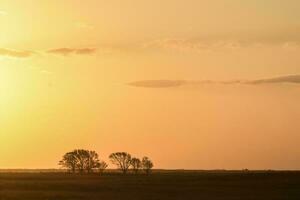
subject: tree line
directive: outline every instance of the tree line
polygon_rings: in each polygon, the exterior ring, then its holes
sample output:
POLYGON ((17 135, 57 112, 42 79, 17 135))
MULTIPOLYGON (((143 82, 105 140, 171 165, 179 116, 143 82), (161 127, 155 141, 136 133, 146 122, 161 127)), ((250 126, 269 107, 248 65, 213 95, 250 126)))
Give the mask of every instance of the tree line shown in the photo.
MULTIPOLYGON (((77 149, 70 152, 65 153, 62 158, 59 162, 59 164, 62 168, 66 168, 69 172, 74 173, 90 173, 99 172, 101 175, 105 171, 108 166, 106 162, 100 159, 98 153, 95 151, 86 150, 82 149, 77 149)), ((147 174, 150 174, 153 167, 153 163, 148 157, 144 157, 141 159, 134 157, 132 157, 129 153, 125 152, 116 152, 109 155, 109 158, 112 164, 113 164, 124 174, 128 173, 129 170, 132 170, 133 173, 137 174, 141 171, 147 174)))

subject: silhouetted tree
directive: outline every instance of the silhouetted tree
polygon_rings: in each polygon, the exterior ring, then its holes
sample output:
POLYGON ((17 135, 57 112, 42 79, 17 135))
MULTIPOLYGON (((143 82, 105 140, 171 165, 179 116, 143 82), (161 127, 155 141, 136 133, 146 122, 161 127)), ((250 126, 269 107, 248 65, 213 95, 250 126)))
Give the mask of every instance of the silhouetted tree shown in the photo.
POLYGON ((63 157, 61 161, 59 161, 59 165, 63 167, 63 168, 67 168, 69 170, 73 173, 75 173, 76 168, 77 164, 77 160, 75 156, 74 152, 69 152, 67 153, 66 153, 63 157))
POLYGON ((131 161, 131 165, 134 172, 136 175, 138 172, 140 168, 141 170, 142 164, 142 163, 140 159, 138 158, 132 158, 131 161))
POLYGON ((97 169, 99 166, 100 162, 98 154, 94 151, 88 151, 88 157, 86 167, 87 172, 89 173, 93 171, 93 169, 97 169))
POLYGON ((150 175, 151 170, 153 167, 154 166, 152 161, 147 157, 143 157, 142 162, 142 168, 148 176, 149 173, 150 175))
POLYGON ((121 170, 123 174, 126 174, 131 164, 131 155, 129 153, 123 152, 115 152, 117 153, 112 153, 109 157, 112 163, 116 165, 117 165, 117 167, 121 170))
POLYGON ((100 161, 98 164, 97 169, 98 169, 100 174, 103 174, 104 170, 108 167, 108 164, 104 161, 100 161))
POLYGON ((63 167, 65 167, 69 169, 74 173, 77 169, 80 173, 88 172, 86 173, 91 173, 93 170, 94 169, 98 168, 99 164, 99 158, 98 154, 94 151, 90 151, 82 149, 76 149, 75 151, 69 152, 64 155, 62 160, 58 163, 63 167))
POLYGON ((89 161, 89 151, 82 149, 76 149, 78 150, 74 150, 74 152, 77 162, 77 168, 80 173, 83 173, 85 170, 89 161))

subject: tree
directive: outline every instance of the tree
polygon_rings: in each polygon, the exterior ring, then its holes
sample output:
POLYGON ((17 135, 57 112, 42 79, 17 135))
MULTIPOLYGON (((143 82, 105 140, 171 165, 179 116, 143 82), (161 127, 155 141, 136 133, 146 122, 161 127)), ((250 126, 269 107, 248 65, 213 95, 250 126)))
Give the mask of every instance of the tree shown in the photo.
POLYGON ((100 162, 98 154, 94 151, 88 151, 87 153, 87 157, 85 169, 86 169, 88 173, 91 173, 93 170, 94 169, 98 168, 100 164, 100 162))
POLYGON ((81 173, 88 172, 86 173, 90 173, 99 166, 99 158, 98 154, 94 151, 92 151, 81 149, 76 149, 75 151, 69 152, 64 155, 62 160, 58 163, 63 167, 67 168, 70 170, 74 173, 76 172, 76 170, 81 173))
POLYGON ((63 157, 61 161, 59 161, 59 165, 60 165, 64 168, 66 168, 72 172, 73 173, 75 173, 76 168, 77 164, 77 162, 74 152, 70 152, 66 153, 63 157))
POLYGON ((89 161, 89 151, 82 149, 76 149, 78 150, 74 150, 74 152, 77 162, 77 168, 80 173, 84 173, 84 172, 87 167, 87 165, 89 161))
POLYGON ((143 157, 142 162, 142 168, 148 176, 149 173, 150 175, 151 170, 153 167, 154 166, 152 161, 147 157, 143 157))
POLYGON ((97 169, 98 169, 100 174, 103 174, 104 170, 108 167, 108 164, 104 161, 100 161, 98 164, 97 169))
POLYGON ((117 165, 117 167, 121 170, 123 174, 126 174, 128 170, 128 169, 131 165, 131 155, 129 153, 123 152, 115 152, 117 153, 112 153, 109 157, 112 163, 116 165, 117 165))
POLYGON ((131 165, 134 172, 136 175, 138 172, 140 168, 141 170, 142 164, 142 163, 140 159, 138 158, 132 158, 131 161, 131 165))

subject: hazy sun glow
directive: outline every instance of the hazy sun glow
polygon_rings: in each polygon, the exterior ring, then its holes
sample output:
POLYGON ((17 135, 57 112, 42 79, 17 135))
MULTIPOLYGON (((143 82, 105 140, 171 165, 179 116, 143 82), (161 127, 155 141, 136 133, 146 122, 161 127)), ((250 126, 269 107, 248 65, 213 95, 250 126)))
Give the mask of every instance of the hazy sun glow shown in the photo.
POLYGON ((46 168, 57 167, 57 162, 64 152, 77 148, 95 149, 105 161, 112 151, 128 151, 137 156, 148 155, 157 163, 156 168, 189 168, 214 169, 219 168, 300 169, 299 133, 300 127, 300 77, 300 28, 300 1, 258 0, 184 0, 113 0, 109 1, 99 0, 30 0, 22 1, 0 0, 0 168, 46 168))

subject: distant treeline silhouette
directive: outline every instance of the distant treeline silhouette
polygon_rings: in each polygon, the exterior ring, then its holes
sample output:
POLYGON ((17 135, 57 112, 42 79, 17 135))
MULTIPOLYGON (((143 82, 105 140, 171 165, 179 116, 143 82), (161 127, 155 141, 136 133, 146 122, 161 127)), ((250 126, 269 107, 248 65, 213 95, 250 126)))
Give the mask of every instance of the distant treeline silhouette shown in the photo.
MULTIPOLYGON (((70 152, 67 152, 59 162, 59 165, 64 168, 68 169, 69 172, 74 173, 92 173, 97 172, 102 174, 109 165, 104 161, 99 159, 99 156, 97 152, 88 150, 81 149, 77 149, 70 152)), ((133 157, 127 152, 117 152, 110 154, 109 158, 112 164, 116 165, 119 170, 125 175, 131 168, 133 173, 137 174, 141 171, 147 174, 150 174, 153 167, 153 162, 147 157, 143 157, 141 161, 139 158, 133 157)))

